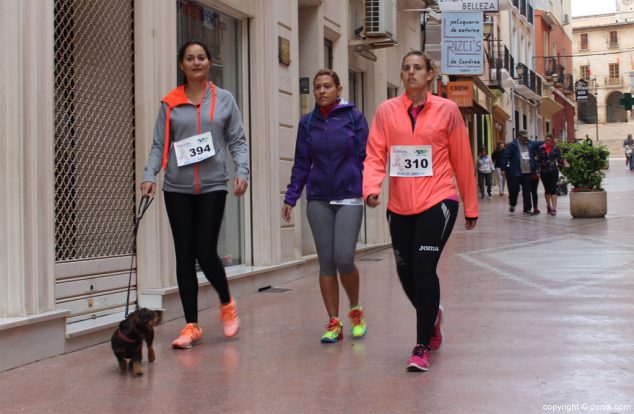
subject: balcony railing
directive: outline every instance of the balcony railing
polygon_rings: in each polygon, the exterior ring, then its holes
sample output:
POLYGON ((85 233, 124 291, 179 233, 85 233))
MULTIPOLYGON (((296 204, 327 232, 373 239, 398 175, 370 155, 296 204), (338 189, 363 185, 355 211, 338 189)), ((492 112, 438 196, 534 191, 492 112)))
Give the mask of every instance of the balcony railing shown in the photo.
POLYGON ((612 77, 614 76, 607 76, 609 77, 605 77, 605 85, 608 86, 619 86, 623 85, 623 77, 621 76, 612 77))
POLYGON ((537 66, 543 61, 543 75, 546 77, 550 77, 556 72, 557 68, 557 61, 556 57, 552 56, 547 56, 543 57, 535 57, 537 66))
POLYGON ((513 77, 513 59, 507 47, 503 43, 498 40, 490 40, 487 44, 486 50, 487 64, 489 71, 489 87, 503 90, 502 82, 505 77, 504 77, 501 70, 506 70, 507 74, 506 77, 513 77))
POLYGON ((541 97, 542 91, 542 82, 540 77, 531 69, 525 68, 523 75, 515 78, 519 85, 523 85, 541 97))

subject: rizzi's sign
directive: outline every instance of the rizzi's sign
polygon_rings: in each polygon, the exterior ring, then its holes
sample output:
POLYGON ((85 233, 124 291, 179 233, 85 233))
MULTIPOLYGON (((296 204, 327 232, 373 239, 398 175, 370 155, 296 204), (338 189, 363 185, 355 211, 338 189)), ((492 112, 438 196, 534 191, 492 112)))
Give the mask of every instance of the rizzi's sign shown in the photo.
POLYGON ((483 26, 483 14, 467 12, 463 13, 448 12, 442 14, 442 22, 441 26, 442 34, 441 74, 468 75, 481 75, 483 72, 483 36, 482 32, 483 26))
POLYGON ((499 11, 499 0, 438 0, 439 9, 443 12, 495 12, 499 11))

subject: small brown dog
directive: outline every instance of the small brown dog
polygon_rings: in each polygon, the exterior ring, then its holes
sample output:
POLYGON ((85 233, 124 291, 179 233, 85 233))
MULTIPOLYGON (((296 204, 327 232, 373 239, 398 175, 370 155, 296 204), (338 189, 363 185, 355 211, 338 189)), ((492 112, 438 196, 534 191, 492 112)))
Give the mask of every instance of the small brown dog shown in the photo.
POLYGON ((129 366, 132 370, 135 376, 139 376, 143 375, 142 362, 142 347, 144 339, 148 349, 148 358, 149 362, 153 362, 156 358, 153 346, 154 332, 153 328, 161 322, 163 313, 160 309, 155 311, 145 308, 141 308, 129 314, 127 318, 120 322, 119 326, 112 335, 111 340, 112 349, 118 361, 120 370, 125 373, 129 366), (125 363, 128 358, 130 363, 125 363))

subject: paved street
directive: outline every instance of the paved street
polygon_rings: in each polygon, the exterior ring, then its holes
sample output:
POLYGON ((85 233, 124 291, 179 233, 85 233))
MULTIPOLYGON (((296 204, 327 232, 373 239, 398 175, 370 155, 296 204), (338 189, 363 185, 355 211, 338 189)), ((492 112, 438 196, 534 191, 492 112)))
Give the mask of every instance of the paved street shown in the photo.
POLYGON ((439 270, 445 315, 445 342, 440 351, 432 355, 432 369, 426 373, 407 373, 404 365, 415 342, 414 313, 397 280, 391 249, 362 256, 358 262, 362 275, 361 297, 367 313, 369 330, 366 339, 354 341, 347 336, 342 342, 328 346, 319 342, 327 318, 319 292, 317 278, 307 277, 279 287, 286 291, 255 293, 239 298, 238 307, 243 326, 236 340, 223 339, 216 309, 202 311, 200 320, 206 337, 203 344, 186 351, 171 350, 170 343, 183 325, 182 319, 157 327, 157 361, 150 365, 144 360, 145 376, 138 378, 120 374, 108 343, 0 373, 0 412, 5 413, 312 413, 529 413, 562 412, 634 413, 634 248, 634 174, 625 170, 623 159, 614 159, 607 174, 608 210, 607 219, 572 220, 568 213, 568 196, 559 197, 558 217, 547 216, 540 186, 540 215, 509 214, 506 196, 481 200, 481 216, 475 231, 466 232, 460 219, 446 248, 439 270))

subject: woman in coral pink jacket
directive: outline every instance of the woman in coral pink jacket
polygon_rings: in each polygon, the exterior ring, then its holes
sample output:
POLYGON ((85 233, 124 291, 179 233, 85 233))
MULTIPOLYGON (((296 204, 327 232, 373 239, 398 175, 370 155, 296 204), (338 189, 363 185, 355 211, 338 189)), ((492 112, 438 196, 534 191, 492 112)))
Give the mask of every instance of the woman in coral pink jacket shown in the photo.
POLYGON ((407 296, 416 309, 417 325, 417 342, 407 364, 407 371, 428 371, 430 364, 430 351, 438 349, 442 341, 439 279, 435 271, 442 251, 450 235, 458 213, 459 200, 454 181, 454 176, 464 203, 465 227, 468 231, 475 227, 478 216, 478 210, 472 151, 464 121, 455 102, 432 95, 427 87, 437 74, 428 55, 415 51, 408 53, 402 61, 401 79, 405 87, 405 95, 382 102, 375 114, 369 134, 366 159, 364 165, 363 194, 369 207, 377 207, 380 203, 381 185, 386 174, 389 173, 389 194, 387 214, 399 278, 407 296))

